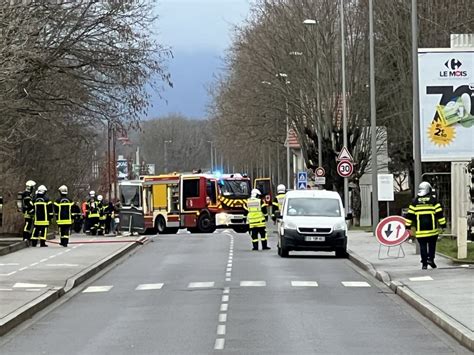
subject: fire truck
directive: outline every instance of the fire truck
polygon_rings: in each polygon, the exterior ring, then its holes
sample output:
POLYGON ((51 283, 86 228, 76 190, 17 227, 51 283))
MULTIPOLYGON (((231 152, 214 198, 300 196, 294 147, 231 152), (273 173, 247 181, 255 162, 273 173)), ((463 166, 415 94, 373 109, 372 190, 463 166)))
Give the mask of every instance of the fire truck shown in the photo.
POLYGON ((168 175, 144 176, 137 180, 122 181, 119 185, 121 202, 120 217, 120 229, 124 231, 144 233, 174 234, 180 229, 186 229, 192 233, 212 233, 218 228, 231 228, 238 232, 246 232, 248 228, 246 221, 246 211, 244 207, 247 199, 250 195, 251 187, 250 179, 240 174, 213 175, 209 174, 166 174, 168 175))

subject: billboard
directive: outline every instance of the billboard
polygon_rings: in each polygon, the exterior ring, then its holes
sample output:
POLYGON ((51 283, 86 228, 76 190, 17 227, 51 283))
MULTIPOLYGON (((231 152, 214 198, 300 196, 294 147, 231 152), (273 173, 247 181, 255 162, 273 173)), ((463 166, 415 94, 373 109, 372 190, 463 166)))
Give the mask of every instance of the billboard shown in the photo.
POLYGON ((421 139, 421 161, 470 161, 474 154, 474 50, 428 49, 420 49, 418 54, 419 68, 420 129, 421 139))
POLYGON ((119 159, 121 158, 117 159, 117 179, 119 180, 123 180, 128 178, 128 161, 125 159, 119 159))

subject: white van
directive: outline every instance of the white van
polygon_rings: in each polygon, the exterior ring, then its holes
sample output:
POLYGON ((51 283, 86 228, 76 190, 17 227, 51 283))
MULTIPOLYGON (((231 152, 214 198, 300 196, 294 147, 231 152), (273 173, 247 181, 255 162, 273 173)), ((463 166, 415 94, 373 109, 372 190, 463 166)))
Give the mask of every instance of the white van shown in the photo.
POLYGON ((335 251, 337 257, 347 257, 347 230, 346 219, 351 219, 351 216, 345 217, 345 213, 340 196, 337 192, 322 190, 296 190, 287 192, 281 213, 277 213, 278 223, 278 254, 282 257, 287 257, 290 251, 335 251))

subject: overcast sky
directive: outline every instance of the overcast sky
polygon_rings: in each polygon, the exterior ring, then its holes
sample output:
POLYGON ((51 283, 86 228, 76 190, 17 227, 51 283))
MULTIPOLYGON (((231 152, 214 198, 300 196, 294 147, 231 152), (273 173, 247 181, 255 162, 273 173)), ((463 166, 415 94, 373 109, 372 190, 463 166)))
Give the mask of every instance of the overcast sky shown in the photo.
POLYGON ((153 97, 154 107, 150 109, 149 117, 162 116, 171 113, 180 113, 193 118, 202 118, 206 116, 206 106, 209 101, 206 89, 213 81, 213 76, 222 66, 221 59, 224 55, 225 50, 231 42, 232 26, 241 23, 248 16, 250 0, 157 0, 157 10, 160 17, 157 28, 160 42, 171 47, 175 58, 169 62, 169 70, 175 88, 167 88, 163 95, 168 103, 153 97))

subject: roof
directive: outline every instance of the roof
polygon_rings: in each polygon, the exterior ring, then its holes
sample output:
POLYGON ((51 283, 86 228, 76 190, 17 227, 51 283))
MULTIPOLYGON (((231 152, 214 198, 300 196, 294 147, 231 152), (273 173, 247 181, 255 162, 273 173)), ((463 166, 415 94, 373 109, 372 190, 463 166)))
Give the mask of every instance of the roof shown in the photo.
POLYGON ((293 149, 299 149, 301 148, 300 144, 298 140, 298 137, 294 129, 290 128, 288 132, 288 138, 285 142, 285 147, 287 143, 289 143, 289 147, 293 149))
POLYGON ((341 198, 339 194, 340 193, 334 192, 336 191, 320 190, 291 190, 286 193, 285 198, 319 198, 328 198, 339 199, 341 198))

